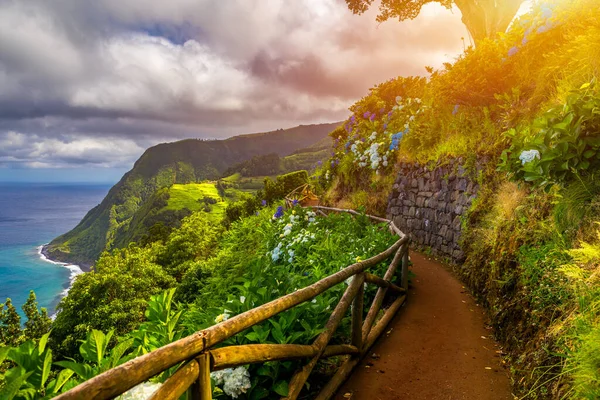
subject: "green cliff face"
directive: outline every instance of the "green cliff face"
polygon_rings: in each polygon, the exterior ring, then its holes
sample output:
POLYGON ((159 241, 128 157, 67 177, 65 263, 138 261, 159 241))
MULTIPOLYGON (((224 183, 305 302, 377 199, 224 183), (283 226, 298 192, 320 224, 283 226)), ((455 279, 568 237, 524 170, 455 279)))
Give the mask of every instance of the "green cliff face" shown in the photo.
POLYGON ((148 149, 136 162, 134 166, 109 192, 100 204, 88 212, 81 222, 72 230, 54 239, 45 250, 52 259, 73 263, 86 267, 90 267, 103 251, 126 246, 129 242, 141 239, 139 220, 148 221, 153 211, 164 207, 157 207, 161 201, 168 201, 169 194, 158 190, 177 184, 182 184, 217 178, 232 165, 259 156, 273 153, 283 157, 321 141, 339 124, 302 125, 291 129, 262 133, 236 136, 225 140, 207 141, 192 139, 158 145, 148 149))

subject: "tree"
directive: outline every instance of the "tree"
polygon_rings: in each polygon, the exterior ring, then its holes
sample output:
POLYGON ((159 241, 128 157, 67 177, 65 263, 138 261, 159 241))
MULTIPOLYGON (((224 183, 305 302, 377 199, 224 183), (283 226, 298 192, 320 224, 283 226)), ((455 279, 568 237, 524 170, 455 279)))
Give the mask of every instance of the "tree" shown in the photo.
POLYGON ((0 345, 15 347, 22 341, 22 334, 20 322, 20 317, 17 312, 16 309, 12 303, 10 298, 7 298, 5 303, 0 303, 0 345))
MULTIPOLYGON (((397 18, 401 21, 417 18, 424 4, 436 2, 449 9, 455 4, 462 13, 462 20, 472 37, 476 45, 485 38, 491 38, 500 32, 505 32, 518 11, 524 0, 382 0, 379 9, 380 13, 377 17, 377 22, 382 22, 392 18, 397 18)), ((362 14, 371 6, 374 0, 346 0, 349 9, 355 14, 362 14)))
POLYGON ((42 308, 38 311, 38 305, 34 291, 31 289, 27 302, 21 307, 28 320, 25 323, 24 335, 26 339, 37 340, 50 331, 52 322, 48 315, 46 308, 42 308))

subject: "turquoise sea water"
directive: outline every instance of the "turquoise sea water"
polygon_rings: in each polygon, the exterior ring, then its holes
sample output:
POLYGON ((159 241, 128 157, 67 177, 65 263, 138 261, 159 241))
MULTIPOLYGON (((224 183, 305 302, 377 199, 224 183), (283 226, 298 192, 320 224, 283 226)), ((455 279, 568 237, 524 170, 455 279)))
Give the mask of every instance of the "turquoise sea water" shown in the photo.
POLYGON ((0 183, 0 304, 9 296, 21 314, 21 305, 26 301, 30 290, 35 290, 39 306, 46 307, 51 315, 56 305, 69 286, 71 280, 80 269, 75 266, 70 266, 44 261, 39 252, 40 246, 47 243, 55 237, 73 228, 91 208, 98 204, 110 189, 110 185, 60 184, 11 184, 0 183))

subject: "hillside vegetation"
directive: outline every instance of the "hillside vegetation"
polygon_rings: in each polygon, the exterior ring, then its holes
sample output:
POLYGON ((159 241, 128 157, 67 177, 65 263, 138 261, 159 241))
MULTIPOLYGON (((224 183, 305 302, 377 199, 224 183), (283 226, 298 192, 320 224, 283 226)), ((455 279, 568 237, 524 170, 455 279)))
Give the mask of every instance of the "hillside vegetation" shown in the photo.
POLYGON ((456 268, 475 296, 487 307, 492 325, 505 350, 517 392, 528 398, 551 398, 600 399, 600 301, 598 276, 600 239, 597 233, 600 216, 600 85, 600 3, 596 0, 542 2, 514 22, 510 30, 494 40, 485 40, 439 71, 428 69, 430 77, 400 77, 381 84, 350 108, 352 114, 343 126, 332 132, 335 153, 321 169, 317 180, 329 202, 349 208, 365 204, 371 212, 384 214, 399 162, 411 162, 434 167, 452 158, 458 158, 482 189, 463 222, 462 246, 467 256, 465 264, 456 268), (476 161, 482 159, 492 160, 481 173, 476 173, 476 161))
MULTIPOLYGON (((9 334, 0 348, 0 398, 49 398, 120 363, 303 287, 389 246, 395 240, 385 227, 370 224, 364 216, 333 215, 321 218, 300 206, 284 211, 280 199, 309 178, 329 203, 384 214, 400 161, 433 166, 457 157, 481 188, 462 224, 462 245, 467 261, 454 269, 488 312, 490 323, 501 345, 517 394, 526 399, 600 399, 600 183, 600 85, 600 1, 578 0, 541 3, 514 22, 509 32, 494 39, 485 39, 437 72, 428 67, 429 77, 400 77, 375 86, 367 96, 350 107, 350 118, 330 133, 334 152, 310 179, 305 170, 263 179, 285 163, 280 157, 322 152, 316 136, 294 139, 285 150, 274 150, 276 133, 212 142, 184 142, 152 148, 75 230, 54 241, 52 253, 86 260, 102 252, 93 271, 79 276, 59 307, 60 312, 50 328, 43 313, 30 304, 31 321, 39 321, 39 329, 22 331, 11 307, 1 308, 0 323, 9 334), (130 228, 154 212, 190 212, 179 225, 167 231, 158 229, 145 239, 116 250, 130 228), (235 193, 225 208, 223 224, 214 224, 214 186, 221 199, 228 189, 239 191, 244 179, 248 185, 264 184, 255 194, 235 193), (474 166, 482 156, 491 161, 479 173, 474 166), (312 150, 293 152, 310 145, 312 150)), ((319 332, 344 288, 339 287, 236 336, 231 343, 309 343, 319 332)), ((299 365, 294 362, 272 362, 213 374, 215 398, 257 399, 286 397, 290 375, 299 365)), ((318 377, 330 376, 338 366, 338 358, 316 366, 316 380, 310 382, 310 392, 320 385, 318 377)), ((332 343, 348 343, 347 318, 332 343)), ((169 370, 154 378, 150 385, 159 384, 175 371, 169 370)), ((375 294, 367 290, 367 303, 375 294)))
MULTIPOLYGON (((6 360, 0 373, 0 398, 50 398, 110 368, 181 338, 315 282, 358 260, 365 259, 386 249, 396 240, 385 225, 373 225, 366 216, 334 215, 318 218, 314 212, 297 207, 285 212, 281 206, 262 206, 257 213, 233 223, 227 232, 217 229, 205 213, 197 212, 184 220, 180 228, 175 229, 164 242, 159 241, 142 248, 134 246, 102 255, 94 271, 81 275, 60 305, 60 311, 50 333, 41 329, 35 336, 19 334, 18 326, 8 347, 0 347, 0 364, 6 360)), ((338 285, 307 303, 289 310, 230 339, 230 344, 281 343, 310 344, 321 331, 346 287, 338 285)), ((215 398, 240 398, 251 399, 278 398, 287 394, 289 380, 302 361, 268 363, 213 373, 215 398)), ((330 359, 319 363, 309 393, 315 392, 321 382, 318 378, 332 375, 341 359, 330 359)), ((331 343, 345 343, 349 340, 350 318, 344 318, 331 343)), ((374 286, 368 286, 365 301, 371 301, 378 289, 374 286)), ((389 266, 383 262, 371 271, 381 275, 389 266)), ((162 383, 175 369, 153 379, 162 383)))
MULTIPOLYGON (((94 263, 102 251, 121 247, 138 238, 140 225, 132 221, 143 207, 142 214, 146 214, 157 208, 145 203, 164 201, 167 194, 158 190, 177 184, 194 183, 209 179, 218 179, 226 169, 235 163, 257 156, 272 153, 284 156, 323 140, 337 124, 321 124, 295 127, 291 129, 248 135, 242 135, 223 140, 204 141, 191 139, 172 143, 158 145, 148 149, 136 162, 134 166, 109 192, 103 201, 96 207, 88 212, 82 221, 71 231, 55 239, 47 246, 46 251, 52 259, 88 266, 94 263)), ((166 222, 179 221, 182 214, 170 216, 166 222)))

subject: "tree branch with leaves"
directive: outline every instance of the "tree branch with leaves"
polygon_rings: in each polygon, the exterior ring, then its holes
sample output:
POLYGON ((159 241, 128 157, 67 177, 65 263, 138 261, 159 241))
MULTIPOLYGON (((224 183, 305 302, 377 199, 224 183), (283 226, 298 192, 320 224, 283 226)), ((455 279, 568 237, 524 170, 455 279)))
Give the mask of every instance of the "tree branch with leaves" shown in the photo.
MULTIPOLYGON (((487 38, 493 38, 496 34, 505 32, 517 13, 524 0, 382 0, 379 7, 379 13, 376 19, 380 23, 396 17, 401 21, 415 19, 420 13, 423 6, 429 3, 437 3, 449 9, 455 4, 462 14, 462 21, 472 37, 476 45, 481 41, 487 38)), ((355 14, 359 15, 367 11, 375 0, 346 0, 348 8, 355 14)))

